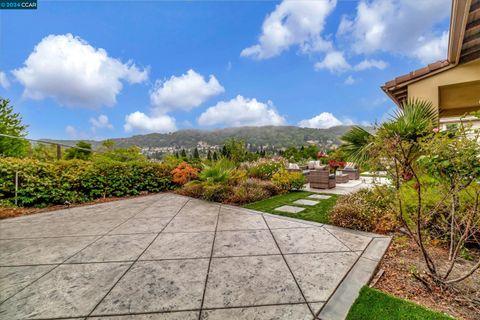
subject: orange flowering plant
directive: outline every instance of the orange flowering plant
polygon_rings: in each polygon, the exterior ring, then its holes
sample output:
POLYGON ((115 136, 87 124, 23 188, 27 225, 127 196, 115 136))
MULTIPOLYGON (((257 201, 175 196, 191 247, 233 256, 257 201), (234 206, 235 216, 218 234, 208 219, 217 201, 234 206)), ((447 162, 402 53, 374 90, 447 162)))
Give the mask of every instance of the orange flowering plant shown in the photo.
POLYGON ((177 184, 182 185, 186 184, 188 182, 197 178, 198 178, 199 170, 198 168, 193 167, 187 163, 186 162, 182 162, 171 172, 172 174, 172 181, 177 184))

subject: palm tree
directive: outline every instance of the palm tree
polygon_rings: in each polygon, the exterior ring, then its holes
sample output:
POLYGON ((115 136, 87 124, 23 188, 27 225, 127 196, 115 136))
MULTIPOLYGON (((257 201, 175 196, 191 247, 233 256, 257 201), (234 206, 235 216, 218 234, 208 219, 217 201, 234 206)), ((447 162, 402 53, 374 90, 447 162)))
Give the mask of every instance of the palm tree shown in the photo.
POLYGON ((411 156, 418 156, 416 148, 416 144, 419 140, 432 132, 438 121, 438 115, 430 102, 415 99, 411 99, 404 102, 399 110, 394 112, 389 119, 376 128, 376 132, 373 135, 361 127, 357 126, 353 128, 340 138, 343 142, 341 147, 346 154, 349 160, 360 164, 365 162, 371 157, 379 143, 381 145, 387 142, 399 143, 402 142, 409 144, 409 153, 406 149, 407 154, 411 156))
POLYGON ((369 158, 370 151, 372 147, 373 141, 373 135, 369 132, 361 127, 355 126, 348 132, 341 137, 342 143, 341 148, 345 153, 350 161, 355 162, 359 164, 364 164, 369 158))
POLYGON ((436 275, 436 266, 425 248, 423 243, 421 227, 422 199, 421 181, 417 173, 417 160, 421 155, 420 142, 429 135, 433 134, 433 130, 438 122, 438 116, 430 102, 413 99, 404 102, 399 110, 393 113, 389 119, 376 128, 375 134, 371 134, 360 127, 355 127, 341 138, 344 142, 341 147, 349 160, 361 164, 371 160, 376 164, 392 170, 390 174, 393 179, 397 192, 398 208, 398 217, 410 235, 420 248, 427 266, 432 275, 436 275), (415 225, 415 230, 412 230, 404 218, 403 206, 400 194, 401 184, 415 178, 414 188, 417 194, 415 225))

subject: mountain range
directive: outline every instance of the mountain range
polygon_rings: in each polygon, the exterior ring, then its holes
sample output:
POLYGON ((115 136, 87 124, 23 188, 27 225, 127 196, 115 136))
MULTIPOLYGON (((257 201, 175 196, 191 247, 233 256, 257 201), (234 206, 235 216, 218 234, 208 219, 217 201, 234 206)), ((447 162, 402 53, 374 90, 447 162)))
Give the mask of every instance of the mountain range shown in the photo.
MULTIPOLYGON (((306 145, 312 143, 325 146, 337 144, 340 144, 340 137, 352 128, 352 126, 337 126, 326 129, 306 128, 302 128, 294 126, 263 126, 259 127, 239 127, 207 130, 193 129, 180 130, 172 133, 153 133, 122 138, 113 138, 116 147, 127 147, 135 145, 141 148, 163 148, 167 147, 184 148, 193 148, 200 144, 212 146, 221 145, 228 139, 232 138, 241 139, 253 146, 274 146, 277 148, 306 145)), ((79 140, 53 140, 49 139, 43 141, 48 141, 70 145, 74 145, 79 140)), ((94 148, 99 147, 102 141, 90 140, 83 140, 92 144, 94 148)), ((363 127, 368 130, 374 130, 370 127, 363 127)))

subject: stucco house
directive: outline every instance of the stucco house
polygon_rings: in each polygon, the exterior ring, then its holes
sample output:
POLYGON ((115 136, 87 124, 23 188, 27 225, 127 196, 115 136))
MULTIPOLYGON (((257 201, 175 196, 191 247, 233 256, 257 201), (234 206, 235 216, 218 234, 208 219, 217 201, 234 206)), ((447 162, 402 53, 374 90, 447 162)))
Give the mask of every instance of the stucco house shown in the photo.
POLYGON ((480 0, 452 0, 452 6, 447 59, 435 62, 423 68, 416 70, 387 82, 381 88, 400 108, 403 101, 409 98, 417 98, 431 101, 439 114, 440 124, 443 128, 449 123, 459 122, 460 117, 472 122, 474 127, 480 127, 480 121, 468 116, 471 112, 480 110, 480 0))

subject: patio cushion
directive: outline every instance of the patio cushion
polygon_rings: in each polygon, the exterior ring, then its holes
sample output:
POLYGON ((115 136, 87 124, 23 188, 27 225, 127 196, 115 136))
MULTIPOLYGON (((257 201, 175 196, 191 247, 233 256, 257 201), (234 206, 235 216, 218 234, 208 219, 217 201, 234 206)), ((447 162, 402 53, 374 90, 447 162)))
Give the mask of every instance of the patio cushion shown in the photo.
POLYGON ((347 162, 345 168, 345 169, 349 168, 347 169, 355 169, 357 165, 355 164, 357 163, 351 162, 347 162))
POLYGON ((324 170, 326 167, 326 165, 315 164, 314 169, 317 170, 324 170))
POLYGON ((288 168, 289 169, 293 169, 298 170, 301 168, 297 165, 299 164, 293 163, 289 163, 288 168))

